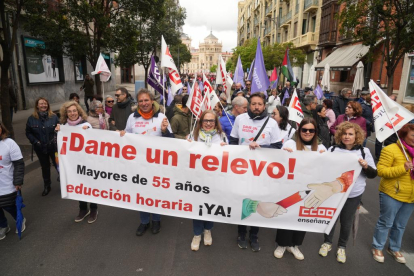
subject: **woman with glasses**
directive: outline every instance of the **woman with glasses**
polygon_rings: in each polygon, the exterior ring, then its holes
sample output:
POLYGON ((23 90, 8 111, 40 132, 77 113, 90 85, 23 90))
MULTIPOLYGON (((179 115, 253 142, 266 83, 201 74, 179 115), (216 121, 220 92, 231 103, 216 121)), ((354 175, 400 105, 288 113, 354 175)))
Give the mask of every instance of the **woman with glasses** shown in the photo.
POLYGON ((109 95, 105 97, 105 113, 109 115, 111 115, 112 109, 115 102, 114 98, 110 95, 109 95))
POLYGON ((277 122, 281 131, 280 133, 280 137, 283 137, 281 141, 283 144, 285 143, 292 138, 296 131, 290 124, 288 119, 289 115, 289 111, 288 110, 285 106, 281 106, 279 105, 274 109, 272 113, 270 113, 272 118, 277 122))
MULTIPOLYGON (((85 130, 93 127, 86 121, 87 117, 86 113, 84 111, 79 104, 74 101, 64 102, 60 109, 61 118, 60 116, 60 123, 56 127, 56 132, 60 131, 60 124, 70 126, 79 127, 85 130)), ((75 218, 75 222, 82 222, 89 214, 88 222, 90 224, 95 222, 97 218, 98 213, 97 209, 98 205, 94 203, 90 203, 90 210, 88 210, 88 202, 79 201, 79 215, 75 218)))
MULTIPOLYGON (((341 263, 346 263, 346 257, 345 250, 351 231, 356 211, 360 204, 362 196, 365 190, 366 182, 367 178, 375 178, 377 174, 375 163, 369 149, 362 146, 365 137, 365 133, 358 124, 347 122, 342 122, 337 128, 335 135, 335 146, 329 148, 328 152, 352 153, 358 156, 358 161, 362 168, 362 171, 354 183, 352 190, 351 190, 338 218, 340 221, 340 231, 338 243, 337 257, 337 261, 341 263)), ((319 255, 326 257, 331 250, 335 228, 338 221, 337 219, 330 233, 324 235, 324 242, 319 251, 319 255)), ((348 187, 344 186, 341 192, 347 192, 348 187)))
POLYGON ((93 100, 90 105, 89 116, 87 117, 87 121, 91 124, 92 128, 96 129, 107 130, 109 129, 109 124, 108 122, 109 116, 104 110, 103 103, 97 100, 93 100))
POLYGON ((351 101, 349 101, 346 106, 345 109, 345 114, 339 115, 336 120, 334 124, 330 126, 330 131, 332 135, 335 135, 336 129, 338 125, 345 121, 350 121, 348 122, 354 123, 360 126, 364 132, 364 136, 366 139, 366 120, 361 116, 362 114, 362 109, 361 105, 357 102, 351 101))
POLYGON ((51 183, 50 160, 56 169, 55 154, 57 151, 57 147, 55 139, 55 128, 58 124, 59 120, 57 116, 51 110, 48 100, 42 97, 41 97, 36 100, 33 114, 28 118, 26 126, 26 136, 29 140, 40 162, 44 184, 44 189, 41 196, 47 196, 51 190, 51 183))
MULTIPOLYGON (((193 137, 194 141, 200 142, 204 142, 206 146, 211 146, 211 144, 219 144, 223 146, 228 144, 227 137, 225 133, 222 129, 217 115, 212 110, 207 110, 202 113, 199 121, 198 121, 194 131, 193 137)), ((204 245, 212 245, 212 239, 211 230, 213 227, 214 223, 209 221, 197 220, 193 219, 193 228, 194 236, 191 245, 191 250, 198 252, 201 240, 201 236, 204 232, 204 245)), ((191 142, 193 140, 189 139, 187 140, 191 142)))
MULTIPOLYGON (((326 151, 326 148, 322 144, 318 145, 318 130, 316 122, 313 118, 304 118, 300 124, 298 129, 296 133, 296 141, 290 140, 285 143, 282 148, 283 149, 289 152, 298 151, 316 151, 321 153, 326 151)), ((306 232, 293 230, 278 229, 276 236, 276 242, 278 246, 274 252, 274 256, 277 258, 282 258, 286 250, 294 255, 295 258, 299 260, 303 260, 304 256, 301 252, 298 247, 302 245, 306 232)))

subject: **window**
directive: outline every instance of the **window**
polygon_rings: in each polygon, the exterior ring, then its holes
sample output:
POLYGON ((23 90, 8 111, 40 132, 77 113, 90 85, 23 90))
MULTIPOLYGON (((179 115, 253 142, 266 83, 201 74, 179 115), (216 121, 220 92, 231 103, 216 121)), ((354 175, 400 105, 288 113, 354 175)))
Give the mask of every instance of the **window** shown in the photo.
POLYGON ((410 61, 409 73, 407 85, 405 95, 405 99, 413 101, 414 99, 414 57, 411 57, 409 63, 410 61))
POLYGON ((307 19, 303 19, 302 28, 302 35, 306 34, 307 32, 307 19))
POLYGON ((279 32, 277 35, 277 43, 281 43, 281 35, 279 32))
POLYGON ((315 32, 316 28, 316 16, 313 16, 311 20, 312 24, 312 32, 315 32))
POLYGON ((297 37, 298 22, 295 22, 294 25, 294 34, 293 38, 297 37))
POLYGON ((348 71, 340 71, 340 82, 346 82, 347 80, 348 75, 348 71))

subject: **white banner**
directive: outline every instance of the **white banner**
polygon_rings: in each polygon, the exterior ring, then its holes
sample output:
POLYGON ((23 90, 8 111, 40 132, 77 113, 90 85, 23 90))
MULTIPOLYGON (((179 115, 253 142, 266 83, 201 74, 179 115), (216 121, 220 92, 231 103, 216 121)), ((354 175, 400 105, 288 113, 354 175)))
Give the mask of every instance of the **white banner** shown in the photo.
POLYGON ((289 229, 328 233, 337 217, 361 169, 356 155, 342 153, 290 152, 279 150, 262 148, 252 151, 246 146, 221 146, 214 144, 210 147, 202 143, 168 138, 129 134, 121 138, 117 132, 62 126, 58 138, 61 189, 63 198, 90 202, 129 209, 193 219, 284 229, 289 229))
POLYGON ((372 79, 369 83, 370 92, 371 96, 371 102, 373 113, 374 124, 376 136, 379 142, 383 142, 385 140, 394 133, 394 128, 396 132, 403 127, 407 123, 414 119, 414 114, 405 108, 389 98, 375 82, 372 79))

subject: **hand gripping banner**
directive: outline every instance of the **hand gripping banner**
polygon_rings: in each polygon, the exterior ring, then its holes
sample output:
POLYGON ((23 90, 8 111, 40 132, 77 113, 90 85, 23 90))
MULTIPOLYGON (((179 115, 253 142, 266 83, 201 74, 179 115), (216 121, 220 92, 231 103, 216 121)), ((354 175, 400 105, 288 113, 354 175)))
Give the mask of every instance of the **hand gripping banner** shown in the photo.
POLYGON ((282 150, 260 148, 253 151, 246 146, 221 146, 214 144, 209 147, 203 143, 144 135, 126 134, 123 138, 116 132, 62 126, 58 136, 58 147, 62 198, 96 203, 117 207, 185 218, 264 227, 329 233, 345 202, 361 169, 356 155, 344 153, 290 152, 282 150))

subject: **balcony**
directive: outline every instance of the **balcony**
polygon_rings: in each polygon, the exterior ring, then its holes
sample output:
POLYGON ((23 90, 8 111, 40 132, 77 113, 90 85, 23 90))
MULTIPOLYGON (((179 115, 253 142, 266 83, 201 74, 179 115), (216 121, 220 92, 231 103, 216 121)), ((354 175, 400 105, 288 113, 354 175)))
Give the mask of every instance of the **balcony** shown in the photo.
POLYGON ((304 3, 304 11, 302 12, 309 12, 316 11, 319 7, 319 0, 305 0, 304 3))
POLYGON ((295 47, 302 47, 307 46, 316 45, 318 41, 319 33, 317 32, 309 32, 307 33, 299 36, 291 40, 295 47))
POLYGON ((292 18, 292 11, 289 11, 289 12, 281 17, 281 27, 288 27, 292 18))
POLYGON ((270 5, 266 7, 265 12, 266 16, 271 16, 272 14, 272 6, 270 3, 270 5))
POLYGON ((299 10, 299 3, 298 1, 295 7, 295 15, 298 14, 299 10))
POLYGON ((272 29, 269 27, 268 27, 264 29, 264 34, 265 36, 269 36, 270 37, 272 29))
POLYGON ((254 19, 254 26, 258 25, 259 23, 259 21, 257 17, 254 19))

